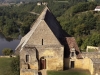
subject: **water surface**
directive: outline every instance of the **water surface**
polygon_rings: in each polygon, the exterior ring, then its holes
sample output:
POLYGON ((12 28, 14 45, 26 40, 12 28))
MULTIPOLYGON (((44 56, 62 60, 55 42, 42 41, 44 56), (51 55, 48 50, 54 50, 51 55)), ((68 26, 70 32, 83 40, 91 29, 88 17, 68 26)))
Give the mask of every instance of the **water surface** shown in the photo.
POLYGON ((5 48, 11 48, 12 50, 16 50, 15 49, 19 43, 20 41, 20 39, 17 39, 5 38, 3 34, 1 32, 0 34, 0 55, 2 55, 2 50, 5 48))

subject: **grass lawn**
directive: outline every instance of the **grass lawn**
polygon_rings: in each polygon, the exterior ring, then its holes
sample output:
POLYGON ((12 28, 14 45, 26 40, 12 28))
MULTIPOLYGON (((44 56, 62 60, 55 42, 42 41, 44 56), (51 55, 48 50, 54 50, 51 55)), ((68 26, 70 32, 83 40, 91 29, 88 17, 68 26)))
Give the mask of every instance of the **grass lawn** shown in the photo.
POLYGON ((70 69, 72 70, 60 71, 50 71, 46 72, 49 74, 47 75, 90 75, 90 73, 89 72, 85 70, 75 69, 70 69))
POLYGON ((11 72, 11 66, 10 68, 12 58, 7 58, 3 57, 1 58, 0 59, 0 75, 12 75, 11 72))
POLYGON ((88 49, 88 52, 95 52, 97 50, 93 49, 88 49))

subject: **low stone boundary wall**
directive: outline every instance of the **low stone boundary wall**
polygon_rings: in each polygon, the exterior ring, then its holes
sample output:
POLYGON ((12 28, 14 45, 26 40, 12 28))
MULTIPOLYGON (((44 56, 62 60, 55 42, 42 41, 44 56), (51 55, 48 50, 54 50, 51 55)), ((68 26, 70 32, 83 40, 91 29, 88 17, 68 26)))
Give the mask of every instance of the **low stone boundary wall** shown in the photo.
POLYGON ((5 58, 17 57, 13 55, 14 56, 0 56, 0 58, 6 57, 5 58))
POLYGON ((83 59, 84 57, 95 58, 93 59, 97 58, 100 58, 100 52, 82 52, 83 59))
POLYGON ((100 52, 83 52, 82 55, 83 57, 87 57, 90 58, 93 63, 94 74, 92 75, 100 75, 100 52))

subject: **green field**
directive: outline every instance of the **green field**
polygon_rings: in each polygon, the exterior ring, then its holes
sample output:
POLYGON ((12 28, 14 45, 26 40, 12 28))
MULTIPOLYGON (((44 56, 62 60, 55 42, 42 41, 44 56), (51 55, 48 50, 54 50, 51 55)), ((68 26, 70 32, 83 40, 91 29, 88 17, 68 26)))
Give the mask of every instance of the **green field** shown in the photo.
POLYGON ((11 72, 11 66, 10 68, 12 58, 6 58, 2 57, 1 59, 0 57, 0 75, 13 75, 11 72))
POLYGON ((72 70, 60 71, 48 71, 48 75, 90 75, 90 73, 89 72, 85 70, 75 69, 70 69, 72 70))

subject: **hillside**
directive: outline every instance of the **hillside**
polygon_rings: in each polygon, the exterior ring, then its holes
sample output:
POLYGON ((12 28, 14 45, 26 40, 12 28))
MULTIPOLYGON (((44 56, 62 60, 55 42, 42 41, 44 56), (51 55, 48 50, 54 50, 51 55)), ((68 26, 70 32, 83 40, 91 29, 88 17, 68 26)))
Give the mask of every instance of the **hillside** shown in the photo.
MULTIPOLYGON (((0 30, 5 36, 5 37, 9 38, 8 37, 12 38, 16 38, 20 35, 22 35, 22 36, 26 34, 30 29, 31 24, 34 22, 38 15, 30 13, 31 12, 36 12, 37 10, 36 11, 37 8, 36 3, 29 3, 27 4, 23 4, 19 6, 15 5, 17 6, 8 6, 0 7, 0 30)), ((38 12, 40 11, 41 13, 40 9, 43 9, 42 5, 41 7, 38 7, 39 11, 38 12)))
POLYGON ((99 31, 100 27, 100 12, 94 12, 94 10, 97 5, 96 3, 92 2, 87 2, 83 3, 80 3, 76 5, 73 6, 67 10, 66 11, 63 15, 58 18, 58 19, 60 22, 60 23, 65 31, 73 36, 75 36, 77 40, 79 46, 81 50, 84 50, 85 49, 87 45, 95 46, 99 46, 100 44, 100 33, 99 35, 100 29, 99 31))

